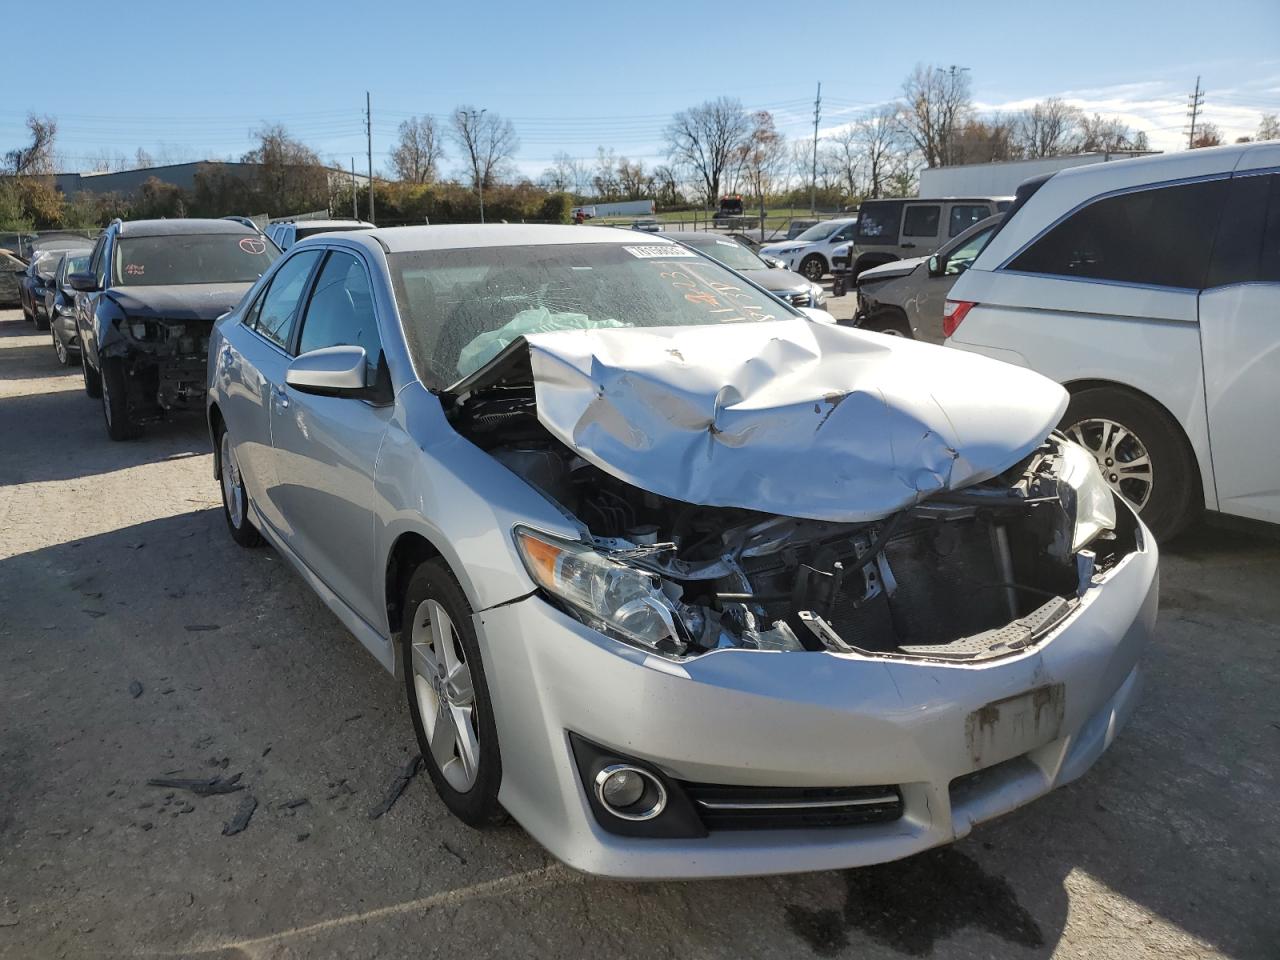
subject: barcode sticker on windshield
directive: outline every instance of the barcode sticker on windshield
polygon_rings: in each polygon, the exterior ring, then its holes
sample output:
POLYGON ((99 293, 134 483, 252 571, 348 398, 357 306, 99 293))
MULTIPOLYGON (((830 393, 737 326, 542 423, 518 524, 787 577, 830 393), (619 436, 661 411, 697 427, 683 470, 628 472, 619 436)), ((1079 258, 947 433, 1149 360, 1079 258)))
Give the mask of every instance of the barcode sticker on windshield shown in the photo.
POLYGON ((678 257, 691 258, 697 258, 695 253, 675 244, 664 244, 662 245, 624 246, 623 249, 635 257, 645 259, 666 259, 678 257))

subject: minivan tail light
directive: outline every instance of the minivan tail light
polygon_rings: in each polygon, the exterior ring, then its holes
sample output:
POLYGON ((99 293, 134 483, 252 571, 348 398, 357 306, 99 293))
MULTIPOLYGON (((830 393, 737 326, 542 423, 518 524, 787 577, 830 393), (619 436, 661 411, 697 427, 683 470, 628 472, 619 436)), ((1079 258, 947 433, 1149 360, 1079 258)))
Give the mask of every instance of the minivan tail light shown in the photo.
POLYGON ((942 325, 942 330, 944 337, 951 337, 970 311, 976 304, 976 302, 947 300, 944 307, 942 325))

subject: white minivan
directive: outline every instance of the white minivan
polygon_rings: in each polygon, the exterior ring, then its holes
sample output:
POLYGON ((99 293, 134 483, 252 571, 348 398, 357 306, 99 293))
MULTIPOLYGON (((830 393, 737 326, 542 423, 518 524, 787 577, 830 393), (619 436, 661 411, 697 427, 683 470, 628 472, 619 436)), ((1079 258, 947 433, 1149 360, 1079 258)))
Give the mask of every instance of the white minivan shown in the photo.
POLYGON ((947 345, 1027 366, 1064 384, 1072 397, 1060 428, 1093 453, 1110 485, 1134 506, 1158 537, 1172 537, 1202 510, 1280 523, 1280 225, 1280 142, 1271 141, 1119 161, 1065 170, 1024 184, 1003 226, 949 294, 944 325, 947 345))

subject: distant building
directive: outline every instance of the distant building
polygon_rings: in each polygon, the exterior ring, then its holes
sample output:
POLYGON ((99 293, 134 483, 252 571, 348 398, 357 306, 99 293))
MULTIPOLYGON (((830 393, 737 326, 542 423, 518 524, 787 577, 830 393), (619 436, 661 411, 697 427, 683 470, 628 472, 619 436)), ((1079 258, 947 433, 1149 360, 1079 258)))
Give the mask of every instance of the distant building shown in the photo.
MULTIPOLYGON (((67 196, 82 192, 98 194, 114 194, 126 197, 134 195, 152 178, 189 192, 194 190, 197 173, 202 171, 215 172, 248 180, 253 178, 260 165, 234 161, 198 161, 188 163, 174 164, 111 172, 65 173, 54 175, 55 189, 67 196)), ((352 180, 352 172, 328 167, 331 186, 347 186, 352 180)), ((356 174, 354 178, 358 188, 367 187, 369 177, 356 174)))
POLYGON ((1012 196, 1020 183, 1033 177, 1073 167, 1148 155, 1156 151, 1113 151, 1085 153, 1052 157, 937 167, 921 170, 919 177, 919 197, 998 196, 1012 196))

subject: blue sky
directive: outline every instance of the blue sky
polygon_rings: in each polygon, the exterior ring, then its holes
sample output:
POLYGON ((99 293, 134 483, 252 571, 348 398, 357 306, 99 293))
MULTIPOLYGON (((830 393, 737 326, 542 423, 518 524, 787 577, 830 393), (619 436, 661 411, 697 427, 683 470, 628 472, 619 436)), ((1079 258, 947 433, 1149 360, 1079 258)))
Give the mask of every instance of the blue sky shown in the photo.
POLYGON ((188 10, 186 3, 124 2, 106 16, 99 2, 15 8, 14 13, 57 12, 40 27, 48 43, 7 43, 0 60, 8 94, 0 101, 0 151, 19 143, 27 111, 57 116, 64 169, 83 169, 101 150, 132 156, 137 147, 174 159, 237 156, 249 148, 254 127, 280 121, 334 164, 364 166, 364 92, 373 97, 375 167, 383 168, 399 122, 412 114, 444 115, 463 102, 511 117, 522 142, 517 158, 522 171, 536 175, 557 151, 590 158, 599 144, 650 163, 661 161, 661 129, 672 112, 722 93, 773 112, 785 133, 802 136, 811 129, 815 83, 823 82, 823 129, 833 127, 898 94, 902 80, 917 62, 970 67, 975 100, 986 109, 1011 109, 1057 94, 1147 130, 1156 148, 1175 149, 1184 141, 1185 103, 1199 73, 1206 91, 1206 116, 1231 136, 1254 132, 1260 112, 1280 112, 1280 0, 1219 0, 1215 4, 1112 0, 886 4, 828 2, 802 5, 768 0, 639 4, 493 2, 469 4, 223 1, 188 10))

